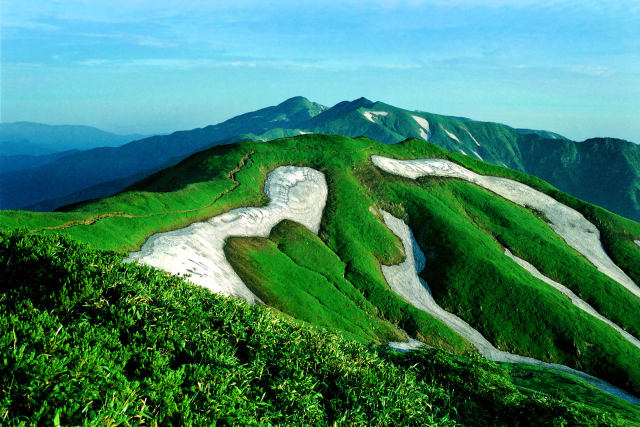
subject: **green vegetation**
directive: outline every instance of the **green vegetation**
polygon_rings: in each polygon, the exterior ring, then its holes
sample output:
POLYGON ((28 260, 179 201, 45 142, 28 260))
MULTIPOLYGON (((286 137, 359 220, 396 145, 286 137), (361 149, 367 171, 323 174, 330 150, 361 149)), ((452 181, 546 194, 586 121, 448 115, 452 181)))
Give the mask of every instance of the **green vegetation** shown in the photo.
POLYGON ((637 414, 630 410, 614 412, 625 406, 592 389, 576 403, 516 386, 506 369, 479 358, 461 358, 441 350, 430 349, 408 354, 381 353, 323 330, 299 324, 271 310, 222 297, 148 267, 121 263, 119 254, 86 249, 63 237, 7 233, 0 235, 0 258, 4 285, 0 291, 0 391, 0 419, 3 425, 46 424, 66 425, 171 424, 353 424, 376 425, 456 424, 481 425, 511 424, 515 419, 524 424, 552 424, 629 425, 637 423, 637 414))
POLYGON ((345 331, 347 336, 366 343, 380 339, 381 343, 403 339, 403 334, 377 318, 375 307, 362 296, 344 277, 344 264, 314 235, 301 225, 286 220, 273 228, 270 239, 256 238, 230 238, 225 253, 229 261, 248 287, 266 304, 294 317, 312 324, 338 330, 345 331))
POLYGON ((72 207, 68 212, 46 213, 0 212, 2 229, 26 228, 38 236, 64 235, 97 249, 135 250, 153 233, 178 228, 240 206, 258 206, 267 202, 262 190, 267 173, 282 164, 314 167, 325 174, 329 192, 318 237, 288 222, 277 226, 268 239, 232 239, 225 249, 230 261, 252 290, 275 308, 301 321, 320 325, 364 343, 379 343, 400 337, 399 329, 427 343, 463 354, 474 350, 443 323, 418 310, 391 291, 381 273, 380 264, 398 264, 404 256, 400 242, 384 225, 379 215, 379 207, 407 220, 429 260, 424 275, 440 305, 465 319, 501 349, 572 366, 632 391, 640 390, 640 353, 615 331, 576 308, 565 297, 523 270, 503 254, 504 245, 549 276, 569 287, 599 311, 637 336, 640 331, 639 300, 602 274, 566 244, 535 214, 463 181, 428 178, 412 181, 385 174, 373 166, 369 159, 373 153, 399 158, 439 157, 451 160, 477 172, 517 179, 580 211, 600 229, 604 246, 615 262, 640 284, 640 252, 632 240, 640 238, 640 225, 568 196, 538 178, 493 165, 413 139, 394 145, 384 145, 368 139, 321 135, 306 135, 269 142, 244 142, 201 152, 113 197, 88 202, 72 207))
POLYGON ((616 398, 606 393, 593 393, 593 388, 587 383, 569 374, 533 366, 516 364, 504 364, 503 367, 507 369, 513 383, 518 387, 519 391, 529 395, 534 395, 538 393, 544 393, 558 399, 582 402, 590 406, 613 409, 616 413, 626 418, 634 420, 640 420, 640 408, 636 405, 616 398))
MULTIPOLYGON (((376 180, 378 192, 391 195, 391 201, 402 203, 407 210, 410 225, 425 253, 430 255, 423 276, 430 286, 437 301, 448 311, 455 313, 471 324, 500 349, 551 362, 565 364, 609 380, 627 389, 636 390, 640 381, 640 352, 608 326, 577 308, 562 294, 535 278, 504 255, 502 247, 490 230, 501 225, 505 235, 517 242, 520 235, 526 243, 527 229, 541 233, 531 246, 536 248, 554 244, 565 246, 542 221, 523 209, 470 184, 452 180, 447 181, 426 179, 421 186, 412 183, 402 184, 394 180, 376 180)), ((623 287, 611 282, 611 288, 617 288, 624 299, 611 301, 609 292, 599 296, 614 309, 617 302, 621 313, 639 313, 640 308, 623 287)), ((573 272, 577 281, 593 277, 596 270, 585 265, 573 272)), ((582 259, 565 249, 561 256, 582 259)), ((599 290, 599 283, 595 280, 584 284, 599 290)), ((498 240, 509 240, 497 234, 498 240)))
MULTIPOLYGON (((376 342, 401 341, 405 335, 388 323, 379 318, 379 309, 363 296, 361 292, 345 278, 346 264, 316 236, 305 228, 291 221, 283 221, 273 229, 269 239, 255 238, 233 238, 229 240, 225 252, 229 261, 246 285, 266 304, 303 321, 343 332, 347 336, 363 342, 376 342)), ((420 319, 422 336, 426 342, 460 351, 473 349, 465 341, 443 324, 426 316, 389 292, 389 298, 420 319)))

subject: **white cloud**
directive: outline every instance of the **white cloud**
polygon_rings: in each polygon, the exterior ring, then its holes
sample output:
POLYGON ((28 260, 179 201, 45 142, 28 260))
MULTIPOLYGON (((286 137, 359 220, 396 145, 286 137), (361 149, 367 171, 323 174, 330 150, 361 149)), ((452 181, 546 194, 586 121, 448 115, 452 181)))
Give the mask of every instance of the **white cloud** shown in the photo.
POLYGON ((574 65, 567 68, 570 72, 589 76, 600 77, 607 77, 616 74, 616 70, 612 68, 603 66, 583 65, 574 65))

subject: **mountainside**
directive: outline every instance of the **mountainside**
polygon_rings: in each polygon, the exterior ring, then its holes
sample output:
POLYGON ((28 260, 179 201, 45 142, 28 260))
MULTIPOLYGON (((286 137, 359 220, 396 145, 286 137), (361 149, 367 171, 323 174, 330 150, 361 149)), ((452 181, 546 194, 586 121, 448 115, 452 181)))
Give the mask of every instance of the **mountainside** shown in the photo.
POLYGON ((0 123, 0 155, 6 156, 15 155, 24 155, 37 156, 71 150, 85 150, 98 147, 109 146, 116 146, 142 138, 142 135, 135 134, 131 135, 118 135, 89 126, 71 125, 51 125, 29 122, 14 122, 12 123, 0 123))
POLYGON ((53 162, 56 160, 68 155, 72 154, 78 150, 69 150, 49 154, 39 155, 0 155, 0 171, 3 173, 39 167, 53 162))
POLYGON ((549 131, 511 128, 505 125, 407 110, 361 98, 352 102, 344 101, 328 109, 301 97, 294 97, 276 106, 241 115, 214 126, 140 140, 116 149, 101 149, 85 151, 31 170, 0 174, 0 203, 3 208, 32 208, 50 210, 65 204, 108 195, 104 190, 120 191, 133 182, 141 173, 172 165, 194 152, 214 145, 234 142, 247 139, 263 141, 306 133, 340 134, 352 137, 366 136, 384 143, 395 143, 410 137, 426 140, 446 149, 537 176, 566 192, 632 219, 640 220, 640 146, 627 141, 608 138, 596 138, 581 142, 575 142, 549 131), (108 182, 118 182, 119 185, 97 186, 108 182))
POLYGON ((535 138, 523 139, 519 143, 523 166, 523 170, 556 185, 561 189, 575 196, 605 207, 613 212, 636 220, 640 220, 640 146, 627 141, 611 138, 594 138, 578 143, 535 138))
MULTIPOLYGON (((322 111, 323 107, 298 96, 275 106, 238 116, 220 124, 190 131, 176 132, 170 135, 155 136, 132 142, 119 147, 104 147, 78 152, 37 168, 0 174, 0 207, 5 209, 37 206, 46 201, 62 198, 65 204, 82 201, 82 197, 93 198, 107 195, 103 193, 89 193, 80 191, 103 183, 125 179, 120 188, 115 187, 114 192, 122 189, 133 182, 124 178, 139 176, 140 172, 171 166, 187 156, 204 148, 212 146, 240 133, 262 133, 282 125, 293 126, 322 111), (75 193, 76 198, 70 197, 75 193)), ((51 208, 51 203, 45 203, 45 208, 51 208)))
POLYGON ((213 423, 240 425, 267 424, 468 425, 539 424, 567 424, 639 425, 640 409, 570 376, 521 366, 498 366, 479 357, 460 357, 439 349, 423 349, 407 354, 372 349, 328 332, 301 324, 276 312, 219 296, 147 267, 121 263, 115 254, 91 251, 58 236, 0 235, 0 264, 6 267, 0 305, 0 353, 3 357, 0 379, 3 395, 0 406, 3 422, 70 425, 91 424, 137 424, 146 419, 164 424, 209 425, 213 423), (570 390, 572 399, 563 396, 570 390))
MULTIPOLYGON (((416 138, 389 146, 366 138, 319 135, 306 135, 267 142, 244 142, 213 148, 193 155, 173 167, 154 174, 115 196, 80 204, 65 212, 1 211, 0 224, 4 230, 26 228, 34 236, 62 234, 95 248, 132 251, 126 261, 136 260, 180 274, 209 289, 264 304, 301 322, 332 330, 349 340, 414 349, 423 343, 461 354, 477 353, 504 366, 530 372, 504 381, 547 394, 558 388, 558 374, 571 380, 562 391, 561 401, 583 401, 580 381, 636 404, 640 403, 640 259, 640 225, 558 191, 538 178, 446 150, 416 138)), ((616 411, 592 395, 588 406, 606 411, 616 411)), ((25 268, 7 264, 8 271, 25 268)), ((415 360, 419 370, 425 361, 415 360)))
POLYGON ((575 196, 604 207, 614 212, 636 220, 640 220, 640 146, 627 141, 610 138, 596 138, 577 143, 552 132, 536 130, 516 129, 500 124, 405 110, 380 102, 373 102, 362 98, 355 101, 341 103, 301 125, 303 130, 320 133, 341 134, 353 137, 362 135, 386 143, 395 143, 411 137, 427 140, 441 147, 486 161, 538 176, 560 189, 575 196))

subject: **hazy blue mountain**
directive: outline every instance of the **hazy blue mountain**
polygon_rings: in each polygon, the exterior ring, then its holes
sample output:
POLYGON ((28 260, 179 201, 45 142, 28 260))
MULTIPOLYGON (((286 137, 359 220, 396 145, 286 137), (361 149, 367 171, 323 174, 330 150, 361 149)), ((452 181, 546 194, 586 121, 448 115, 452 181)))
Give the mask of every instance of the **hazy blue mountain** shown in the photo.
POLYGON ((542 130, 538 130, 526 129, 518 128, 517 131, 524 134, 535 134, 545 138, 552 139, 554 139, 567 140, 568 138, 554 132, 542 130))
POLYGON ((36 155, 0 155, 0 171, 5 172, 14 171, 42 166, 63 157, 77 152, 79 150, 69 150, 50 154, 36 155))
MULTIPOLYGON (((301 97, 294 97, 280 104, 238 116, 219 124, 191 130, 175 132, 169 135, 154 136, 131 142, 119 147, 103 147, 77 152, 40 167, 0 174, 0 208, 6 209, 36 206, 43 202, 57 199, 63 197, 66 203, 70 203, 107 195, 102 192, 93 193, 80 191, 103 183, 121 180, 126 177, 137 176, 141 172, 171 166, 183 158, 197 151, 213 146, 235 135, 249 133, 260 134, 275 128, 294 126, 322 112, 326 108, 301 97), (75 193, 83 198, 71 197, 75 193)), ((112 187, 113 191, 119 191, 131 182, 124 180, 122 188, 112 187)), ((50 202, 45 204, 49 209, 55 207, 50 202)))
POLYGON ((88 126, 74 125, 52 125, 30 122, 14 122, 12 123, 0 123, 0 155, 30 155, 34 156, 72 150, 83 150, 106 146, 117 146, 144 137, 138 134, 126 135, 119 135, 88 126))

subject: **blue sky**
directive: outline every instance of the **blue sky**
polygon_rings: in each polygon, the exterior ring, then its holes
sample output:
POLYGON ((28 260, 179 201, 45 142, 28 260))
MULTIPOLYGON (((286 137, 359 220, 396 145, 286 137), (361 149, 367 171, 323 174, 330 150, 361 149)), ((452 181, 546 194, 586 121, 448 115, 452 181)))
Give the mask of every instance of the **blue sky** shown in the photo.
POLYGON ((55 124, 86 124, 121 133, 156 133, 204 126, 299 95, 327 105, 362 96, 406 108, 506 123, 512 126, 549 129, 579 140, 594 136, 613 136, 640 142, 640 3, 636 0, 611 1, 577 0, 409 0, 281 1, 53 0, 5 0, 0 4, 1 40, 1 121, 27 120, 55 124))

